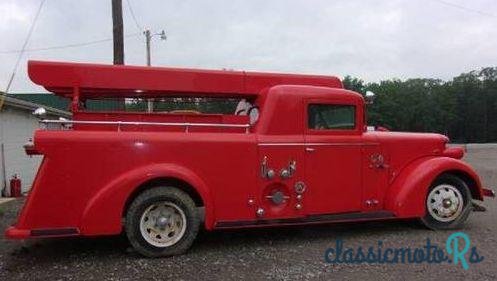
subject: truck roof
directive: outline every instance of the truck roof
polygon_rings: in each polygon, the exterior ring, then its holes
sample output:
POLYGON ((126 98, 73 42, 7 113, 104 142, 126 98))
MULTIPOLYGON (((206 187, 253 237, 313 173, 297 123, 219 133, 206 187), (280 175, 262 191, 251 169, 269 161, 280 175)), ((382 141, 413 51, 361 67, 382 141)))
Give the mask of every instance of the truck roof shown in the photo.
POLYGON ((259 95, 262 90, 271 86, 287 84, 292 85, 304 85, 321 86, 335 88, 343 88, 343 84, 339 78, 331 76, 273 73, 221 70, 214 70, 179 68, 96 64, 41 61, 28 61, 28 73, 31 80, 35 83, 42 86, 50 92, 63 97, 72 97, 75 88, 79 89, 79 95, 84 98, 154 97, 167 96, 182 96, 186 95, 197 96, 224 97, 246 97, 259 95))

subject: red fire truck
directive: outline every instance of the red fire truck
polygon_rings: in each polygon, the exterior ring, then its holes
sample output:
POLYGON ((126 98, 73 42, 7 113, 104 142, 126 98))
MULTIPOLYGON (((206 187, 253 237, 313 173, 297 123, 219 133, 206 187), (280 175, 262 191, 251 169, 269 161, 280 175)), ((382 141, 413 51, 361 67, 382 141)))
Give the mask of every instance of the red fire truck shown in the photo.
POLYGON ((124 232, 135 249, 143 255, 152 257, 179 254, 189 249, 201 226, 207 230, 369 220, 402 219, 408 218, 419 219, 430 229, 459 228, 472 211, 474 202, 494 195, 493 191, 483 188, 478 175, 462 160, 464 149, 447 146, 448 138, 437 134, 392 132, 367 130, 364 98, 360 94, 343 89, 341 81, 335 77, 268 73, 66 63, 31 61, 28 68, 31 80, 56 95, 71 99, 72 120, 40 120, 41 128, 34 133, 33 143, 25 147, 27 154, 43 155, 43 159, 29 195, 16 224, 6 231, 6 237, 18 239, 45 237, 114 235, 124 232), (182 110, 130 112, 125 108, 133 101, 172 99, 190 98, 198 102, 208 99, 230 99, 239 102, 230 112, 221 114, 182 110), (124 107, 113 111, 92 111, 85 109, 86 100, 120 98, 124 107))

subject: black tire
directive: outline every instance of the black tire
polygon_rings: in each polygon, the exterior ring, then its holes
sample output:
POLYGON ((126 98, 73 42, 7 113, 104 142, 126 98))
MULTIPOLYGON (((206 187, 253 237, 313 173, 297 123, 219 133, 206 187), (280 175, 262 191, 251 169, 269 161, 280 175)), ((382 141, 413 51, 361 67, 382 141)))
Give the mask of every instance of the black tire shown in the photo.
POLYGON ((472 199, 470 191, 467 185, 463 180, 458 177, 454 175, 448 174, 443 174, 436 179, 432 184, 429 189, 426 195, 424 203, 426 211, 425 216, 421 220, 424 225, 429 228, 434 230, 455 229, 461 228, 466 220, 467 220, 472 210, 472 199), (447 184, 455 187, 459 191, 463 198, 463 202, 462 211, 453 220, 449 221, 441 221, 431 215, 428 209, 427 202, 430 192, 438 186, 443 184, 447 184))
POLYGON ((142 255, 149 257, 162 257, 183 254, 189 249, 197 235, 200 224, 200 217, 194 202, 188 194, 174 187, 156 187, 151 189, 146 190, 134 199, 127 211, 125 223, 125 229, 128 239, 135 250, 142 255), (186 218, 186 229, 181 237, 178 241, 171 245, 166 247, 158 247, 148 242, 141 233, 140 224, 142 216, 149 207, 160 202, 169 202, 180 208, 186 218))

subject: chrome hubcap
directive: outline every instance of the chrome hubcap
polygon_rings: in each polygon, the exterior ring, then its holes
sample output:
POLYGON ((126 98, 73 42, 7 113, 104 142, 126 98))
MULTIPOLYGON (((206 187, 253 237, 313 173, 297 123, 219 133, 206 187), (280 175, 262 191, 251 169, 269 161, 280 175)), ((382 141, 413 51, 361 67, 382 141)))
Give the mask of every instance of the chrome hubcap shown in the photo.
POLYGON ((159 217, 157 220, 156 225, 161 229, 165 229, 165 228, 167 225, 169 221, 169 219, 165 217, 159 217))
POLYGON ((436 220, 443 222, 449 222, 455 220, 461 213, 463 209, 463 198, 459 190, 455 187, 451 185, 447 184, 442 184, 435 187, 429 194, 427 200, 427 207, 428 211, 432 217, 436 220))
POLYGON ((143 212, 140 222, 140 231, 142 236, 147 242, 156 247, 167 247, 175 244, 182 238, 186 230, 186 217, 184 213, 176 204, 169 202, 159 202, 151 205, 143 212))

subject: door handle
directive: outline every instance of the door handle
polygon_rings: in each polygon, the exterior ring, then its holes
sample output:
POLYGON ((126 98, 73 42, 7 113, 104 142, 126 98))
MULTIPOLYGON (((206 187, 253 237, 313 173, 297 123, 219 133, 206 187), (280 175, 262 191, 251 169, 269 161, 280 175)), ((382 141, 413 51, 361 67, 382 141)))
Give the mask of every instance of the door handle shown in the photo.
POLYGON ((314 152, 315 150, 315 148, 310 147, 306 147, 305 150, 307 152, 314 152))

